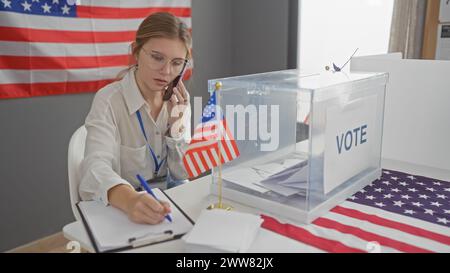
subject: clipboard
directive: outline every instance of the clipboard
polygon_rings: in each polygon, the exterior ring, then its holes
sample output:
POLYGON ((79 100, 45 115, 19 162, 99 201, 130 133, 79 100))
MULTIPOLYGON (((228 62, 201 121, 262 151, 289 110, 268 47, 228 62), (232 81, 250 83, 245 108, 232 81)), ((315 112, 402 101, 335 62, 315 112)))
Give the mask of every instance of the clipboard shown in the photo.
MULTIPOLYGON (((96 253, 105 253, 118 252, 158 244, 170 241, 179 239, 184 236, 188 232, 174 232, 170 233, 166 231, 154 236, 149 236, 132 242, 128 242, 121 246, 113 247, 106 249, 102 249, 98 243, 98 241, 94 234, 95 233, 89 223, 88 217, 85 213, 81 207, 81 203, 95 202, 105 210, 119 210, 110 206, 107 207, 100 203, 96 201, 81 201, 76 204, 84 226, 88 234, 90 241, 93 246, 96 253)), ((164 197, 175 207, 172 207, 172 212, 177 211, 177 217, 178 221, 182 220, 184 225, 190 225, 190 229, 194 226, 194 222, 172 199, 163 191, 157 191, 165 196, 164 197), (184 217, 184 219, 179 219, 180 217, 184 217)), ((145 226, 150 229, 155 226, 149 225, 139 225, 140 226, 145 226)), ((133 239, 133 235, 129 235, 129 240, 133 239)), ((130 222, 128 222, 132 225, 138 225, 130 222)), ((123 212, 121 212, 124 216, 123 212)), ((162 224, 158 224, 157 226, 162 224)))

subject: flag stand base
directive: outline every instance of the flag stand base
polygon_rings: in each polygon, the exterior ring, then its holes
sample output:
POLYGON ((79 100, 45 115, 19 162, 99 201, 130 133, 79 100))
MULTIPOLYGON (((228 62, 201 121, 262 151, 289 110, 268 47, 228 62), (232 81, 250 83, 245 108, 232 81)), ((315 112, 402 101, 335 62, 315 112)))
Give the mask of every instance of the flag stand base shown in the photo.
POLYGON ((217 209, 221 209, 226 211, 230 211, 233 210, 233 207, 229 205, 221 203, 215 203, 217 204, 212 204, 207 207, 208 210, 217 209))

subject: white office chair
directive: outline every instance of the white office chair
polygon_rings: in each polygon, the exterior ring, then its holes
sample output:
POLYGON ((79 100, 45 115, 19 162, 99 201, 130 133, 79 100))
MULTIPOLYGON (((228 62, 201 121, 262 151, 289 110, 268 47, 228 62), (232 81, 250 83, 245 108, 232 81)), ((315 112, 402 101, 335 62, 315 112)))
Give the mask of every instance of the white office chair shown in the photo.
POLYGON ((76 220, 81 220, 80 216, 77 209, 76 204, 80 200, 79 191, 78 191, 81 178, 79 174, 79 167, 84 157, 85 143, 87 134, 87 130, 83 125, 75 131, 71 138, 69 143, 68 154, 68 173, 69 183, 70 197, 71 205, 74 216, 76 220))

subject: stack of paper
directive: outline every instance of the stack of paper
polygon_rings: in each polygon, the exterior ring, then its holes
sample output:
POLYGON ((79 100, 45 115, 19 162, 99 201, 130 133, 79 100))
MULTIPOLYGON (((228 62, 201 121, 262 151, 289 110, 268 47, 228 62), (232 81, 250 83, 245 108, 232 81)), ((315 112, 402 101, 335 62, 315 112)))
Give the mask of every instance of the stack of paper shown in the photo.
POLYGON ((260 216, 233 211, 228 211, 216 209, 214 210, 204 210, 201 214, 192 230, 182 238, 186 244, 186 250, 190 252, 245 252, 249 249, 257 234, 263 221, 260 216))
POLYGON ((302 162, 279 172, 267 178, 259 183, 264 187, 284 196, 290 196, 296 194, 306 194, 306 187, 308 172, 307 164, 302 162))
POLYGON ((222 176, 224 180, 262 193, 272 191, 284 196, 290 196, 296 194, 305 194, 308 171, 307 165, 307 161, 308 160, 293 156, 295 157, 275 161, 268 163, 259 165, 255 165, 251 167, 233 168, 223 172, 222 176))
POLYGON ((222 176, 223 180, 261 193, 265 193, 269 191, 269 190, 263 187, 258 183, 271 175, 253 168, 247 167, 243 167, 241 168, 234 168, 223 171, 222 176))

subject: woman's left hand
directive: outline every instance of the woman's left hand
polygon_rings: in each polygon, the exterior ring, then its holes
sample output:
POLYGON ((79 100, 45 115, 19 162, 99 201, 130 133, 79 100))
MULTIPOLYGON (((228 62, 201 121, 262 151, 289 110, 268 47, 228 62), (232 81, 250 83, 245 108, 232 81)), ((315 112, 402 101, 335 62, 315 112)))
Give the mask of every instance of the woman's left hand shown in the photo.
POLYGON ((168 102, 168 109, 169 117, 168 121, 169 131, 169 136, 173 136, 175 132, 181 133, 185 129, 182 122, 176 122, 182 119, 183 115, 189 104, 190 98, 189 94, 182 81, 180 80, 178 85, 174 88, 173 93, 171 97, 168 102), (173 126, 178 128, 172 128, 173 126))

